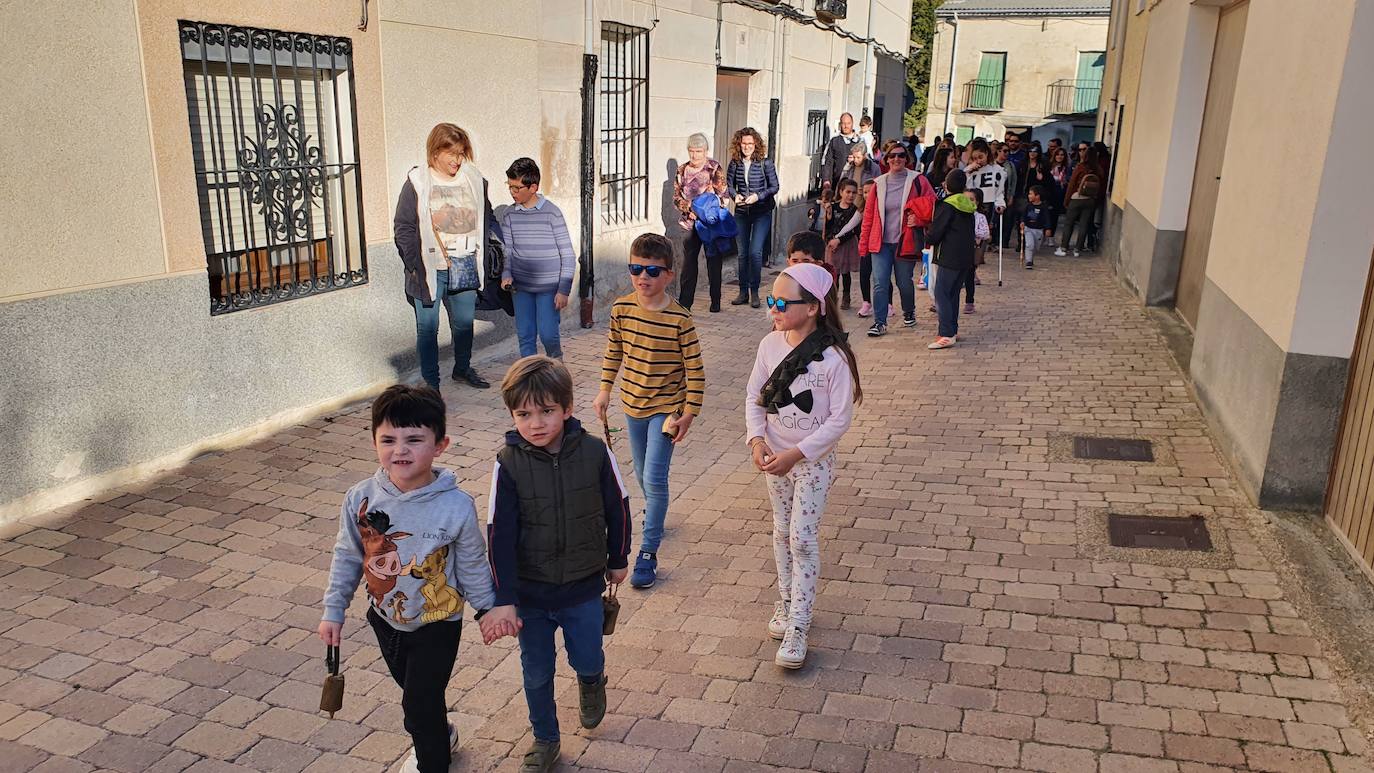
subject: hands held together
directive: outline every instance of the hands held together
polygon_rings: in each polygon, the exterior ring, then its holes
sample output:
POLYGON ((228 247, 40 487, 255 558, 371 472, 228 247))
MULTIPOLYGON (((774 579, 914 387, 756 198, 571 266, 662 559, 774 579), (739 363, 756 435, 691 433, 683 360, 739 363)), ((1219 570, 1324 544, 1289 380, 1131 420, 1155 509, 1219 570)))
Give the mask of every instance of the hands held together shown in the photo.
POLYGON ((505 605, 492 608, 478 621, 484 644, 490 645, 497 640, 506 636, 516 636, 522 626, 514 605, 505 605))
POLYGON ((756 468, 765 473, 776 476, 786 475, 796 463, 805 457, 799 449, 794 448, 775 454, 764 439, 758 438, 751 446, 751 456, 756 468))

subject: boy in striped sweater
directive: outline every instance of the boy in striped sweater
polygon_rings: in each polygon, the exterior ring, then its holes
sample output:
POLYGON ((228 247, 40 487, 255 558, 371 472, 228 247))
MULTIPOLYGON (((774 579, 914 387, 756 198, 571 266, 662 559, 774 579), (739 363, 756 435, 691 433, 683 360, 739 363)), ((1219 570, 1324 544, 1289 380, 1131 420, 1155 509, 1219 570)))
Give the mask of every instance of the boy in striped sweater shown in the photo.
POLYGON ((561 311, 568 305, 576 260, 568 228, 560 209, 539 192, 541 176, 537 164, 530 158, 522 157, 514 161, 507 170, 507 186, 514 203, 503 215, 500 222, 507 254, 502 276, 502 289, 514 290, 514 313, 521 357, 537 354, 537 339, 542 339, 547 356, 561 359, 560 325, 561 311))
POLYGON ((613 305, 599 393, 593 404, 599 418, 605 423, 612 389, 623 364, 621 391, 635 472, 646 501, 642 542, 630 580, 632 588, 650 588, 656 581, 659 550, 668 503, 668 476, 674 445, 682 441, 703 404, 705 381, 700 346, 690 312, 665 293, 673 277, 674 254, 672 244, 663 236, 650 233, 637 237, 631 246, 628 267, 635 291, 617 299, 613 305))

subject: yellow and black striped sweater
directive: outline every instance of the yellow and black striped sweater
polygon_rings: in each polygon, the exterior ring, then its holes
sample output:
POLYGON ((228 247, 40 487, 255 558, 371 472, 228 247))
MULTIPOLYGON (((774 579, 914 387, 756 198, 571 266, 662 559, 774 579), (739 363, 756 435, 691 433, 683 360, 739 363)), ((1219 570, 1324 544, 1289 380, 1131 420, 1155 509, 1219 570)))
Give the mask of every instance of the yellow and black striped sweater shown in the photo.
POLYGON ((698 416, 703 403, 705 380, 699 341, 690 312, 673 299, 665 309, 654 311, 641 307, 634 292, 617 299, 613 305, 601 379, 602 389, 611 390, 618 373, 623 372, 621 388, 624 410, 630 417, 641 418, 679 411, 698 416))

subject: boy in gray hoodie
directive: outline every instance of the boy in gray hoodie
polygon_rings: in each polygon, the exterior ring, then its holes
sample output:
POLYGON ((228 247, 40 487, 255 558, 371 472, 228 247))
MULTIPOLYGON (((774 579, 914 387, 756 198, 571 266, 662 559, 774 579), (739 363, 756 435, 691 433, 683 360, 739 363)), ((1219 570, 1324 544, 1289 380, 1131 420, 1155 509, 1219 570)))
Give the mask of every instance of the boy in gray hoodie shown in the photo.
POLYGON ((460 489, 452 471, 433 468, 434 459, 447 448, 444 401, 433 388, 396 385, 385 390, 372 404, 372 434, 380 465, 374 475, 352 487, 345 495, 318 635, 328 645, 338 646, 346 610, 361 579, 365 579, 369 601, 367 616, 391 674, 401 689, 405 728, 415 744, 402 769, 404 773, 446 771, 458 742, 456 730, 447 720, 445 692, 456 659, 464 604, 472 604, 479 619, 495 602, 491 575, 472 497, 460 489))

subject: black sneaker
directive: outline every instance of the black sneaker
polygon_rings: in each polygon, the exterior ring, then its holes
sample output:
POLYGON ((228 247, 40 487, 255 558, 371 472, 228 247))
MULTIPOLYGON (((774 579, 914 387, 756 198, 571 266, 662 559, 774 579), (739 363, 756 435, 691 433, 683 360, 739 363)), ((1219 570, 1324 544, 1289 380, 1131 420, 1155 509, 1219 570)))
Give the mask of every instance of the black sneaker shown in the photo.
POLYGON ((879 337, 884 335, 887 331, 887 326, 880 322, 875 322, 869 329, 867 335, 870 337, 879 337))
POLYGON ((912 316, 904 316, 902 324, 903 326, 908 328, 916 326, 916 319, 912 316))
POLYGON ((600 724, 607 710, 607 697, 606 693, 607 677, 603 674, 595 684, 586 684, 579 679, 578 683, 580 695, 580 708, 579 717, 582 727, 586 729, 594 729, 600 724))
POLYGON ((475 388, 480 389, 489 389, 490 383, 482 378, 473 368, 469 367, 465 372, 460 374, 455 370, 452 375, 454 381, 463 381, 475 388))
POLYGON ((709 311, 712 313, 719 313, 721 310, 721 306, 719 301, 714 301, 710 304, 709 311))
POLYGON ((1033 262, 1025 262, 1024 266, 1026 270, 1031 270, 1035 267, 1034 266, 1033 262))

